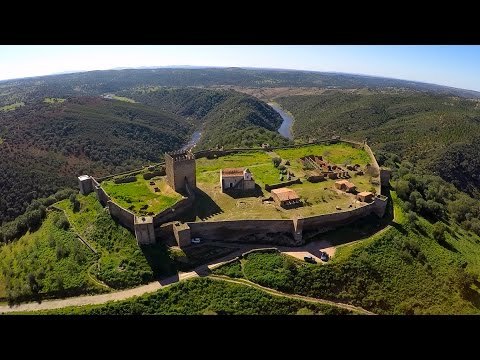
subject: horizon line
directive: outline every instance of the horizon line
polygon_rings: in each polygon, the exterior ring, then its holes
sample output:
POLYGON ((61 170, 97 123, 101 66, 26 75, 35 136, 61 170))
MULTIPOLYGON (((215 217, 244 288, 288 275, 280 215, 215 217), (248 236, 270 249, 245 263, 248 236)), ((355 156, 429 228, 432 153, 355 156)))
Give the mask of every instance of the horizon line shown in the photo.
POLYGON ((301 72, 334 74, 360 76, 392 80, 393 80, 417 83, 418 84, 432 85, 455 90, 461 90, 474 92, 480 94, 479 90, 468 89, 433 83, 422 81, 400 78, 389 77, 380 75, 375 75, 359 73, 353 73, 337 71, 311 70, 287 68, 257 67, 228 66, 202 65, 164 65, 160 66, 149 66, 127 67, 118 67, 106 69, 82 70, 70 70, 59 72, 46 74, 5 79, 0 80, 0 83, 11 81, 31 79, 46 77, 65 75, 78 74, 101 71, 110 71, 158 69, 208 69, 242 69, 267 70, 301 72))

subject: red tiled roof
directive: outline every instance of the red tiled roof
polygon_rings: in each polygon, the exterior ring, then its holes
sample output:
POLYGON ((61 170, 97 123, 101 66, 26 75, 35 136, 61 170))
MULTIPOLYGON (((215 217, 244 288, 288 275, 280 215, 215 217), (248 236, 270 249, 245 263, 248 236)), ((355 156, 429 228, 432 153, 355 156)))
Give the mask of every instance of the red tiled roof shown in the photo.
POLYGON ((271 193, 275 194, 279 199, 281 201, 295 200, 299 200, 299 197, 294 190, 286 188, 278 188, 280 189, 275 189, 271 190, 271 193))
POLYGON ((237 176, 243 176, 244 172, 244 168, 225 168, 223 169, 222 170, 222 175, 237 176))
POLYGON ((356 187, 354 184, 347 180, 339 180, 334 183, 336 184, 344 184, 347 188, 351 188, 356 187))
POLYGON ((364 197, 368 196, 372 196, 375 195, 371 192, 363 191, 365 192, 361 192, 356 195, 360 196, 364 196, 364 197))

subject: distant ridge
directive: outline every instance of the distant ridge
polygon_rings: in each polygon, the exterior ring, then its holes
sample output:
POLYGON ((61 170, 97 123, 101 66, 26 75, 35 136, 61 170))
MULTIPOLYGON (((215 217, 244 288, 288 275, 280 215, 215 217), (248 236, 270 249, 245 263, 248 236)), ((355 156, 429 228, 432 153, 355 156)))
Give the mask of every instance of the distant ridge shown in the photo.
POLYGON ((107 92, 112 92, 135 86, 165 86, 169 87, 202 86, 220 86, 218 85, 253 87, 312 87, 350 89, 357 88, 387 89, 394 88, 435 93, 454 96, 479 99, 480 92, 477 91, 415 81, 389 78, 377 76, 336 72, 327 72, 285 69, 271 69, 240 67, 216 67, 181 65, 174 66, 147 66, 140 68, 117 68, 109 70, 99 70, 33 77, 1 81, 1 85, 32 86, 40 81, 42 86, 61 86, 65 92, 75 95, 74 88, 82 88, 83 93, 89 95, 97 95, 107 92))

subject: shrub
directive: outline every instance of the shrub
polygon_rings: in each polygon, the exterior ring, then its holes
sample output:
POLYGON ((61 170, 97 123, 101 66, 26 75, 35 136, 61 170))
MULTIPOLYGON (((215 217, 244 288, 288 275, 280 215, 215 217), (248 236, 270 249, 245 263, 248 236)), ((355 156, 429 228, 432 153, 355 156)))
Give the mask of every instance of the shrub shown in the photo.
POLYGON ((272 160, 272 161, 274 165, 274 167, 279 167, 279 166, 281 162, 281 158, 279 157, 274 157, 272 160))
POLYGON ((432 234, 434 239, 439 243, 441 243, 445 241, 445 237, 446 227, 442 222, 437 221, 433 226, 432 234))

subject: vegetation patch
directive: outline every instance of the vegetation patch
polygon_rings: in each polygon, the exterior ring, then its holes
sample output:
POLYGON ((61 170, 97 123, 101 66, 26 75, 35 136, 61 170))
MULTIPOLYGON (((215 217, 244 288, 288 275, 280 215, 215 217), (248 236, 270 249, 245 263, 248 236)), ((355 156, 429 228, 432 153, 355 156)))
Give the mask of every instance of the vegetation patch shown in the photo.
POLYGON ((322 304, 316 304, 294 299, 288 299, 283 297, 270 295, 260 290, 243 285, 228 283, 218 280, 203 279, 199 278, 181 282, 165 289, 160 290, 155 293, 127 300, 98 305, 67 308, 37 312, 34 314, 52 315, 168 315, 293 315, 306 313, 320 315, 339 315, 352 314, 349 310, 322 304))
POLYGON ((69 227, 69 223, 62 212, 50 212, 38 230, 34 232, 29 232, 16 241, 0 247, 0 300, 7 300, 13 303, 21 301, 55 297, 71 296, 88 293, 94 293, 102 290, 88 278, 88 268, 95 263, 95 256, 86 246, 79 241, 74 233, 69 227))
POLYGON ((132 99, 126 97, 113 95, 109 98, 116 100, 130 103, 136 103, 136 101, 132 99))
POLYGON ((44 101, 45 103, 54 104, 62 103, 67 99, 61 98, 45 98, 44 101))
POLYGON ((64 209, 73 228, 93 246, 99 255, 99 261, 91 271, 97 278, 113 288, 119 289, 138 285, 152 280, 156 275, 149 264, 146 256, 142 250, 137 244, 134 235, 129 231, 114 221, 111 217, 102 207, 96 198, 96 194, 93 193, 87 196, 79 196, 80 209, 77 213, 68 199, 56 204, 59 208, 64 209))
POLYGON ((16 110, 16 109, 25 105, 25 103, 23 102, 17 102, 15 103, 1 107, 0 106, 0 111, 6 111, 4 112, 11 111, 16 110))
POLYGON ((212 271, 214 275, 222 275, 234 278, 244 278, 243 272, 242 265, 240 260, 235 260, 237 261, 230 262, 221 266, 220 266, 212 271))

